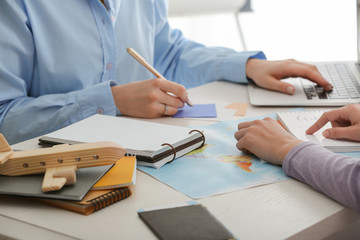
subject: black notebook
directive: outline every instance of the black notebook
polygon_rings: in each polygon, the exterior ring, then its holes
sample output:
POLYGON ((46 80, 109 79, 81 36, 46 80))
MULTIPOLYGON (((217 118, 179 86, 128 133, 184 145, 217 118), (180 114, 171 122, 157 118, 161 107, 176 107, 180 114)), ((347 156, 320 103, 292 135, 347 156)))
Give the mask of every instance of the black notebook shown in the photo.
POLYGON ((56 144, 69 143, 67 144, 94 142, 111 141, 119 144, 126 149, 128 155, 136 155, 138 165, 150 166, 158 168, 171 161, 201 146, 205 143, 205 138, 202 132, 189 128, 155 123, 122 117, 116 117, 96 114, 88 118, 56 131, 48 134, 39 139, 39 144, 45 146, 51 146, 56 144))
POLYGON ((209 240, 230 239, 235 239, 235 237, 209 212, 207 208, 199 204, 191 205, 169 208, 145 211, 139 211, 138 214, 140 217, 159 239, 170 240, 198 240, 205 239, 209 240))

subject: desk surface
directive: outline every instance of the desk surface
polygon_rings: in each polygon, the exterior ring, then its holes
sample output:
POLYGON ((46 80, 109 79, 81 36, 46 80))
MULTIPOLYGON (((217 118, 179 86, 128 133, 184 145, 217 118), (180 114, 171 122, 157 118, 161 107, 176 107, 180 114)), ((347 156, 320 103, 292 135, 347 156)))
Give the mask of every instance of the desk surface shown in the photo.
MULTIPOLYGON (((241 239, 281 239, 308 234, 306 238, 311 240, 308 229, 317 232, 315 239, 322 238, 342 229, 358 220, 359 215, 349 210, 322 194, 315 191, 308 186, 295 180, 286 180, 286 181, 261 186, 205 198, 196 201, 204 204, 228 229, 241 239), (321 236, 314 226, 318 226, 323 232, 321 236)), ((133 195, 129 198, 86 217, 85 216, 49 206, 19 198, 15 200, 4 197, 0 198, 0 233, 15 238, 23 238, 23 236, 32 236, 38 239, 47 239, 51 236, 61 239, 157 239, 136 214, 138 209, 184 203, 192 199, 149 176, 137 170, 137 181, 133 189, 133 195), (19 228, 24 229, 20 235, 19 228)), ((248 102, 248 98, 245 85, 222 82, 215 82, 189 90, 190 99, 195 103, 199 101, 210 101, 219 104, 235 102, 248 102)), ((149 120, 150 121, 183 126, 197 126, 210 124, 217 121, 226 120, 219 116, 218 118, 205 120, 164 118, 149 120)), ((249 106, 247 116, 261 115, 290 108, 269 108, 249 106)), ((36 140, 31 140, 14 146, 15 147, 36 148, 36 140)), ((329 108, 315 108, 328 110, 329 108)))

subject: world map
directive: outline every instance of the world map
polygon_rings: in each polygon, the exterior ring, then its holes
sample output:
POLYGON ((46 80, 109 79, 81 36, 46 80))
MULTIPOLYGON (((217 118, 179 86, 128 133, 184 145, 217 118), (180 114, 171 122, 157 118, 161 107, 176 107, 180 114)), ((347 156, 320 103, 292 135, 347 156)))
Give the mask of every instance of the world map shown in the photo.
MULTIPOLYGON (((216 123, 196 129, 203 131, 207 142, 204 146, 176 159, 170 163, 165 165, 159 169, 141 166, 138 169, 152 176, 173 188, 195 199, 206 197, 256 186, 289 179, 284 173, 281 167, 269 164, 255 156, 244 153, 240 151, 236 148, 236 140, 234 136, 239 120, 235 120, 216 123)), ((242 121, 258 119, 256 118, 247 118, 242 121)))

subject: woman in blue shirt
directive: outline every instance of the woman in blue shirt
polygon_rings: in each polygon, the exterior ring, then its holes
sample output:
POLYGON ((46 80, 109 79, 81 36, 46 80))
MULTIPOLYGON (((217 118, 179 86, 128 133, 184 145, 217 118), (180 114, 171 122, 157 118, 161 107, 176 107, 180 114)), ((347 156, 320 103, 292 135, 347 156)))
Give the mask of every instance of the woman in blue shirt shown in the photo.
POLYGON ((61 1, 53 0, 19 0, 17 1, 0 1, 0 130, 11 144, 61 128, 97 113, 111 115, 122 114, 130 116, 151 118, 174 114, 188 100, 186 89, 211 81, 222 80, 244 83, 250 78, 263 87, 292 94, 295 88, 278 80, 291 76, 303 76, 321 85, 328 90, 332 87, 324 80, 315 67, 292 60, 278 61, 266 61, 263 53, 258 51, 248 52, 238 52, 225 48, 210 48, 186 39, 179 30, 171 29, 167 20, 167 0, 107 0, 104 4, 98 0, 61 1), (126 49, 129 45, 138 52, 167 79, 155 79, 151 73, 127 54, 126 49), (173 93, 176 97, 168 94, 173 93))

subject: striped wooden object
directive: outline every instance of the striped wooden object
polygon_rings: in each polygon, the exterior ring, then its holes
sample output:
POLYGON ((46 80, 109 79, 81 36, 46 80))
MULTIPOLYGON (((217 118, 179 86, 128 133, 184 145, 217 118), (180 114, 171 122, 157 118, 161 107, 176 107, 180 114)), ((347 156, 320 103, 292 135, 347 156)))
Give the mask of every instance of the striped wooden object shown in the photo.
POLYGON ((91 167, 114 164, 119 159, 125 155, 126 150, 116 143, 110 142, 105 142, 89 143, 70 145, 59 145, 49 148, 41 148, 32 150, 13 152, 11 148, 2 134, 0 134, 0 174, 10 176, 15 176, 35 174, 49 172, 47 177, 44 178, 43 187, 43 191, 49 191, 58 190, 69 181, 76 181, 74 175, 77 168, 91 167))

